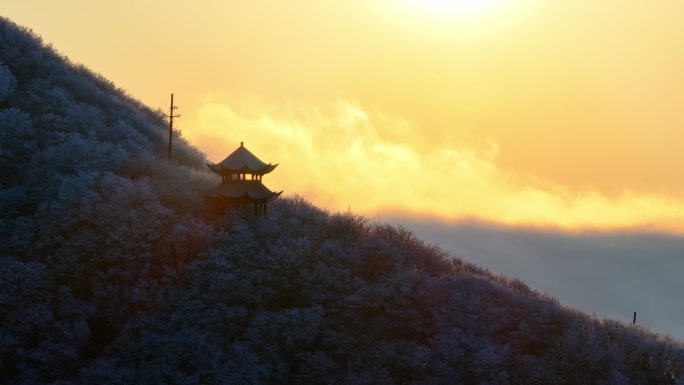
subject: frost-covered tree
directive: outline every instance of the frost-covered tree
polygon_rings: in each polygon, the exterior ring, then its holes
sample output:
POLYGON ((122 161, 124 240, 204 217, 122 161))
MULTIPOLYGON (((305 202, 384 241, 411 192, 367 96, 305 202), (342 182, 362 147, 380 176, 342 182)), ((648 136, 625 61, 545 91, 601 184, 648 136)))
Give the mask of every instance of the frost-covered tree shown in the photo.
POLYGON ((424 243, 404 229, 373 223, 353 214, 328 213, 297 197, 277 201, 268 217, 217 215, 205 209, 201 194, 215 182, 203 169, 205 156, 179 137, 172 162, 165 158, 166 128, 162 113, 147 108, 102 77, 68 61, 26 29, 0 17, 0 382, 8 384, 270 384, 326 384, 681 384, 684 379, 684 348, 680 343, 640 328, 591 317, 561 306, 555 299, 535 292, 519 281, 497 276, 424 243))

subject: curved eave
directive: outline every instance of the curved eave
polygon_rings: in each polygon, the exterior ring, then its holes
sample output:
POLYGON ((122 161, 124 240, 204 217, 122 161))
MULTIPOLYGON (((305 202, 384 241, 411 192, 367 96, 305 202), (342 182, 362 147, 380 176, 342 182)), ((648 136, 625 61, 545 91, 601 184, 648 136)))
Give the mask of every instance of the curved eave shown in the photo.
POLYGON ((211 164, 207 163, 208 168, 214 172, 220 175, 227 176, 231 174, 245 174, 264 175, 269 173, 273 171, 278 165, 269 164, 264 167, 260 169, 253 169, 246 165, 245 165, 240 168, 229 168, 219 164, 211 164))
POLYGON ((243 180, 239 180, 237 181, 228 181, 223 183, 207 193, 207 196, 211 198, 220 198, 233 201, 264 202, 277 198, 283 192, 273 192, 263 185, 260 181, 252 180, 247 181, 243 180))
POLYGON ((212 171, 218 174, 221 174, 221 169, 218 165, 214 164, 206 163, 207 167, 212 171))
POLYGON ((281 196, 281 195, 284 191, 282 189, 281 191, 274 193, 274 194, 270 199, 269 197, 269 201, 273 201, 272 200, 276 199, 281 196))
POLYGON ((217 200, 222 201, 234 203, 265 203, 270 202, 278 198, 282 193, 282 191, 273 193, 269 196, 261 198, 257 198, 251 197, 248 193, 241 196, 231 197, 224 196, 219 194, 207 194, 208 198, 217 200))

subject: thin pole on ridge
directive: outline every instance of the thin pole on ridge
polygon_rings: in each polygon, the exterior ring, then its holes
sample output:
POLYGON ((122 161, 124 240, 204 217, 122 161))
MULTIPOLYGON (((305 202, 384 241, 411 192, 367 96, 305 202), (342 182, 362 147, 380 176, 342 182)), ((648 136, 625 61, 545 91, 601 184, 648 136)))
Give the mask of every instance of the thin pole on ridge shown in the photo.
POLYGON ((174 105, 174 95, 175 94, 171 93, 171 98, 168 119, 169 117, 169 129, 168 152, 168 160, 172 159, 172 146, 173 126, 173 122, 174 118, 179 118, 182 116, 179 114, 174 114, 174 111, 179 107, 174 105))

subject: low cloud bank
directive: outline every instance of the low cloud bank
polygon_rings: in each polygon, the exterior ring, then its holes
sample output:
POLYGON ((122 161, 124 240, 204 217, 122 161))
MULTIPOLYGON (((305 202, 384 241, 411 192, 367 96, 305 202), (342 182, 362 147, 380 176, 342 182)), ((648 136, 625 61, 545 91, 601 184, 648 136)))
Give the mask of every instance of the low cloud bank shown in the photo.
POLYGON ((635 310, 638 314, 637 322, 684 341, 684 309, 681 305, 682 279, 684 275, 684 237, 654 232, 592 232, 572 233, 539 229, 520 229, 476 222, 444 222, 406 217, 384 217, 379 219, 401 225, 414 232, 421 238, 449 250, 457 256, 485 267, 493 272, 519 278, 538 290, 552 294, 563 303, 598 315, 629 322, 635 310))

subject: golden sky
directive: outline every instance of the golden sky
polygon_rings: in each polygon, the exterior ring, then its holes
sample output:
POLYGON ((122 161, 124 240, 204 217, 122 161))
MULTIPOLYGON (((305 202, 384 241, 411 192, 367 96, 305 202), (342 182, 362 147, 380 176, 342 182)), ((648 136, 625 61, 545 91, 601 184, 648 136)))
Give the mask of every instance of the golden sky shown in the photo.
POLYGON ((324 207, 372 215, 398 213, 450 219, 474 218, 507 224, 561 227, 566 229, 644 227, 684 232, 684 2, 680 0, 570 0, 376 0, 318 1, 292 0, 112 1, 108 2, 3 0, 2 14, 32 29, 74 61, 86 64, 152 107, 167 107, 169 93, 174 91, 182 116, 177 125, 214 163, 220 161, 242 142, 265 161, 281 165, 263 181, 271 188, 299 194, 324 207))

